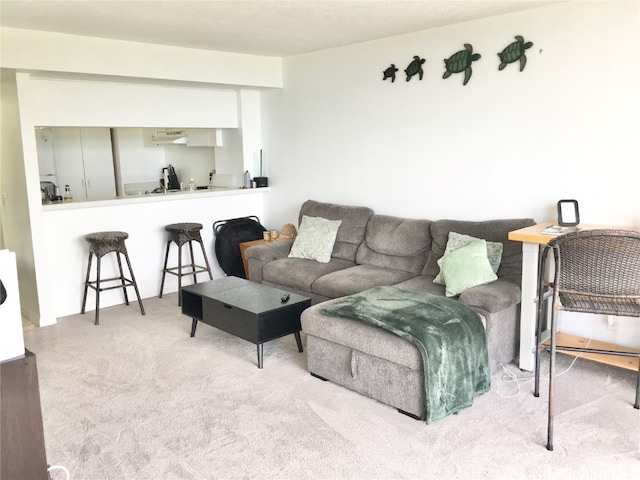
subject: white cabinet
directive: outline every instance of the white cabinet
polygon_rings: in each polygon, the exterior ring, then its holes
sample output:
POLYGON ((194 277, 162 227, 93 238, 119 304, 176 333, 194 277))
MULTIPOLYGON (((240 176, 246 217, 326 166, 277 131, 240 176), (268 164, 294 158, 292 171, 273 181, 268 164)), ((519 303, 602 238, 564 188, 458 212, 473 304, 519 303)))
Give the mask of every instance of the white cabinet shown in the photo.
POLYGON ((64 186, 69 184, 74 200, 96 200, 113 199, 116 195, 113 157, 110 130, 109 128, 73 127, 56 127, 51 129, 53 133, 53 142, 57 174, 61 195, 64 191, 64 186))

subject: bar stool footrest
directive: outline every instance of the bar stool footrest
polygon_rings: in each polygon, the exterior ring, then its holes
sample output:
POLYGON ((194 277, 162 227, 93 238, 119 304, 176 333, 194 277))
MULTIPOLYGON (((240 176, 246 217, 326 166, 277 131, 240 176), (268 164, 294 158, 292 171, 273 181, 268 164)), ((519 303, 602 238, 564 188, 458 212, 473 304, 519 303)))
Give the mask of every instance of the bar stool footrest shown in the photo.
POLYGON ((166 273, 169 273, 177 276, 181 275, 182 276, 190 276, 194 274, 203 273, 209 273, 209 269, 203 266, 195 265, 196 268, 191 271, 191 265, 182 266, 183 273, 176 272, 181 268, 179 267, 173 267, 165 269, 166 273))
MULTIPOLYGON (((133 281, 126 278, 114 277, 115 278, 103 279, 100 280, 101 288, 100 286, 99 291, 105 291, 113 289, 119 289, 125 287, 135 287, 133 281), (112 282, 115 281, 121 282, 117 285, 110 286, 102 287, 102 284, 106 282, 112 282)), ((96 287, 97 281, 95 280, 93 281, 86 282, 86 285, 96 291, 98 290, 97 285, 96 287)))

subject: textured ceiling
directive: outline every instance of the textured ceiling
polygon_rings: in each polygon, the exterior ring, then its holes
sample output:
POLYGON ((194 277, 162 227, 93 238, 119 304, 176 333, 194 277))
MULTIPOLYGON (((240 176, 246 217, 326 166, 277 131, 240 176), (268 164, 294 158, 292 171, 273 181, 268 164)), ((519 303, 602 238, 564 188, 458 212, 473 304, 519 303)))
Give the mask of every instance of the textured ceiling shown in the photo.
POLYGON ((0 0, 0 22, 2 26, 203 49, 282 57, 418 31, 445 25, 534 8, 559 1, 533 0, 299 0, 99 0, 0 0))

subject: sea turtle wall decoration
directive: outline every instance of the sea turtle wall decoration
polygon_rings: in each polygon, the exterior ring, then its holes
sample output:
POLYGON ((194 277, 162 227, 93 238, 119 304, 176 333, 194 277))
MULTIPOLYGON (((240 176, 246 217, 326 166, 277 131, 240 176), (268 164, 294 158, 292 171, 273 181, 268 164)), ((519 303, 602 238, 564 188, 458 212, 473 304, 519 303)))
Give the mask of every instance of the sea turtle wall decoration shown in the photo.
POLYGON ((426 59, 422 59, 417 55, 413 57, 413 61, 409 64, 405 70, 406 76, 406 82, 410 81, 412 77, 418 74, 420 80, 422 80, 424 72, 422 66, 425 63, 426 59))
POLYGON ((391 78, 391 83, 395 82, 396 74, 396 73, 399 69, 392 63, 388 68, 383 71, 383 80, 384 82, 387 78, 391 78))
POLYGON ((519 60, 520 64, 520 73, 524 70, 527 60, 525 53, 525 50, 531 48, 534 44, 531 42, 525 42, 523 37, 519 35, 515 36, 516 41, 510 44, 501 51, 498 55, 501 61, 499 66, 499 70, 503 70, 508 64, 513 63, 519 60))
POLYGON ((447 59, 444 59, 445 67, 446 70, 443 76, 443 80, 451 76, 451 74, 456 73, 465 72, 463 85, 466 85, 471 77, 472 73, 471 65, 473 61, 480 59, 481 55, 477 53, 473 54, 473 48, 471 44, 464 44, 464 50, 461 50, 455 53, 447 59))

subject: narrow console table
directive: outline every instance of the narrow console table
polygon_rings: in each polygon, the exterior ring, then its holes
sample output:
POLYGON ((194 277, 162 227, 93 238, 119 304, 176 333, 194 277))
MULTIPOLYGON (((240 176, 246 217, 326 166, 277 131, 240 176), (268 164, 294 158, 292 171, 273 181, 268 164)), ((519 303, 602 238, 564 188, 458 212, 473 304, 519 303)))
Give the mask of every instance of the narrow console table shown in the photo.
POLYGON ((245 273, 245 276, 248 280, 249 276, 249 269, 248 260, 246 257, 246 251, 250 246, 260 245, 272 242, 276 240, 269 240, 260 239, 244 242, 239 243, 239 247, 245 273))
MULTIPOLYGON (((519 366, 522 370, 533 371, 535 367, 536 331, 536 305, 539 255, 541 246, 546 245, 554 236, 541 233, 544 229, 556 223, 549 221, 509 232, 508 239, 523 242, 523 260, 521 294, 520 342, 519 359, 519 366)), ((580 224, 578 228, 582 230, 593 229, 615 229, 636 231, 640 230, 630 227, 611 226, 588 224, 580 224)), ((603 355, 593 355, 593 360, 616 365, 622 357, 603 355)), ((568 336, 569 345, 580 344, 587 341, 580 337, 568 336)), ((627 368, 638 369, 637 363, 639 359, 630 359, 636 363, 631 363, 627 368)), ((612 349, 616 349, 616 346, 605 344, 612 349)), ((625 360, 622 364, 627 364, 629 360, 625 360)))

